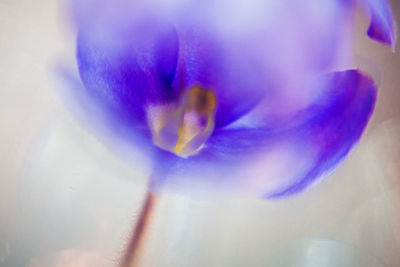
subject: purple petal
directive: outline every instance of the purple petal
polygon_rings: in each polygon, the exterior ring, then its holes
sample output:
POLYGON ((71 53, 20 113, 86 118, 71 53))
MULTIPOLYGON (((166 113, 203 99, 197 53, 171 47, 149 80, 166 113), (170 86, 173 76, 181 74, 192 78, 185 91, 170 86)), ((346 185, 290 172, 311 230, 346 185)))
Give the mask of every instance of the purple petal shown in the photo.
POLYGON ((132 120, 144 124, 146 123, 144 109, 149 103, 161 103, 170 102, 178 96, 171 85, 175 73, 177 61, 178 42, 175 30, 170 25, 151 16, 143 17, 135 17, 131 20, 115 21, 116 19, 103 16, 99 22, 94 21, 90 23, 82 24, 79 33, 77 45, 77 59, 81 78, 87 90, 99 101, 110 105, 122 116, 128 117, 132 120))
POLYGON ((180 159, 169 156, 163 158, 164 163, 171 166, 170 174, 162 182, 175 189, 192 192, 191 188, 195 187, 197 192, 203 188, 205 192, 221 189, 244 193, 257 194, 270 198, 287 196, 301 191, 314 183, 316 179, 334 168, 343 159, 360 137, 368 121, 373 110, 376 98, 376 88, 372 80, 367 76, 356 70, 335 73, 329 76, 330 90, 314 105, 298 114, 297 118, 301 123, 289 128, 272 129, 262 128, 228 127, 215 132, 199 155, 188 159, 180 159))
MULTIPOLYGON (((274 4, 269 1, 252 1, 248 4, 236 1, 219 1, 197 5, 184 11, 189 15, 180 17, 176 25, 179 39, 179 53, 178 70, 174 85, 189 88, 195 85, 201 85, 216 92, 218 103, 216 115, 216 127, 223 127, 244 115, 263 99, 267 99, 267 104, 280 103, 300 90, 298 86, 305 77, 333 69, 347 60, 349 30, 352 22, 352 10, 348 5, 336 0, 321 1, 317 0, 285 1, 274 4), (220 9, 219 4, 226 3, 230 8, 220 9)), ((298 108, 293 105, 291 111, 271 107, 272 112, 286 113, 295 112, 309 103, 299 103, 298 108)))
POLYGON ((394 48, 395 44, 395 29, 393 16, 392 11, 390 5, 387 0, 364 0, 369 9, 371 14, 371 20, 370 25, 367 31, 367 33, 370 38, 388 45, 394 48))
POLYGON ((213 90, 216 94, 218 101, 216 120, 217 127, 225 125, 236 119, 251 109, 259 100, 263 90, 267 87, 268 76, 264 75, 265 69, 259 65, 249 53, 247 49, 238 50, 237 53, 229 53, 233 46, 238 46, 238 44, 230 44, 230 49, 226 47, 226 43, 220 40, 217 36, 213 36, 211 32, 205 32, 200 29, 192 29, 179 30, 180 50, 180 55, 178 71, 176 79, 176 85, 188 89, 197 85, 213 90))
POLYGON ((328 105, 322 107, 316 106, 311 108, 308 112, 315 112, 316 116, 311 119, 303 126, 299 129, 297 134, 306 138, 311 145, 318 148, 315 163, 304 175, 293 184, 279 191, 265 195, 268 197, 280 197, 296 193, 304 189, 315 181, 318 177, 331 170, 344 158, 353 146, 359 139, 364 130, 373 111, 376 99, 377 89, 372 79, 358 71, 350 70, 349 71, 336 73, 331 78, 332 91, 326 98, 328 105))
POLYGON ((143 159, 149 158, 152 150, 154 150, 154 146, 151 139, 151 133, 147 126, 139 123, 132 123, 131 118, 122 115, 106 102, 98 101, 98 99, 94 98, 92 92, 85 89, 77 74, 65 67, 60 65, 55 68, 55 76, 60 86, 60 97, 65 102, 66 106, 73 116, 87 129, 94 132, 98 138, 103 139, 104 143, 112 148, 120 154, 131 154, 140 151, 141 157, 143 159), (130 144, 127 150, 127 144, 130 144))

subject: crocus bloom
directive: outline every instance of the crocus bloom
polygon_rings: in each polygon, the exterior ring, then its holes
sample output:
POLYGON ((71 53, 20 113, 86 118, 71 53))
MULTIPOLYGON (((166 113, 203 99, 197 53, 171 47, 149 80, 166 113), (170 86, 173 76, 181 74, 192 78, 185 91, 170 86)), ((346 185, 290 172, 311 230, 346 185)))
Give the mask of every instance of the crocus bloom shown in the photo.
MULTIPOLYGON (((127 2, 126 1, 78 1, 76 12, 79 30, 77 45, 77 62, 83 87, 76 86, 80 98, 102 111, 91 116, 101 117, 105 127, 127 143, 140 148, 144 157, 152 157, 154 161, 153 189, 170 188, 186 192, 230 191, 270 198, 286 196, 299 192, 313 184, 342 160, 359 139, 372 113, 376 98, 376 87, 372 79, 358 69, 337 71, 347 65, 350 52, 356 1, 330 0, 269 1, 263 0, 229 0, 203 1, 155 0, 127 2)), ((357 1, 371 13, 371 24, 368 31, 369 37, 394 47, 394 28, 390 7, 385 0, 357 1)))

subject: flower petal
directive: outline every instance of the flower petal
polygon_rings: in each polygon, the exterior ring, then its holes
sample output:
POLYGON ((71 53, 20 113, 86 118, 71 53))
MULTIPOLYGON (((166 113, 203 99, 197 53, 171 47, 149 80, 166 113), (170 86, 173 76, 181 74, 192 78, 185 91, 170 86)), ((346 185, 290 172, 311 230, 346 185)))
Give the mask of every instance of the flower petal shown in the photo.
POLYGON ((131 155, 139 152, 142 159, 147 159, 151 157, 151 151, 155 149, 151 139, 151 133, 147 126, 139 123, 132 123, 132 119, 126 116, 122 116, 121 113, 115 111, 115 108, 106 102, 98 101, 98 99, 94 98, 92 92, 85 89, 78 75, 68 68, 60 64, 55 67, 55 77, 60 89, 59 92, 62 100, 72 115, 87 129, 95 133, 97 137, 101 139, 107 146, 112 147, 117 153, 131 155), (126 149, 128 143, 130 149, 126 149))
MULTIPOLYGON (((348 39, 352 21, 352 9, 341 1, 333 0, 319 1, 321 0, 281 1, 277 2, 253 0, 249 2, 238 0, 229 1, 219 0, 192 6, 184 11, 186 15, 178 18, 176 26, 179 38, 179 59, 177 76, 174 85, 184 83, 185 88, 199 85, 215 91, 218 101, 216 116, 216 127, 223 127, 236 120, 253 108, 260 100, 265 99, 267 105, 281 102, 291 96, 294 91, 300 92, 298 85, 301 79, 333 69, 338 65, 342 65, 348 58, 350 49, 348 39)), ((296 102, 299 106, 292 105, 290 110, 272 109, 286 114, 303 108, 309 103, 304 99, 304 103, 296 102)), ((312 89, 308 89, 309 95, 313 95, 312 89)))
POLYGON ((144 109, 149 103, 165 103, 175 99, 177 93, 173 89, 171 85, 175 72, 177 61, 178 42, 175 30, 170 25, 151 16, 137 16, 133 15, 131 20, 125 18, 121 21, 113 17, 109 18, 103 14, 101 18, 93 18, 93 22, 82 24, 79 33, 77 44, 77 59, 81 78, 86 88, 98 101, 109 104, 122 116, 129 117, 134 121, 144 124, 146 120, 144 109))
POLYGON ((266 86, 268 76, 263 75, 265 70, 254 61, 254 57, 249 55, 244 49, 237 49, 236 53, 232 53, 232 49, 239 45, 231 43, 227 48, 225 42, 221 40, 210 32, 193 28, 187 29, 179 29, 180 50, 179 65, 176 80, 180 82, 178 86, 189 89, 195 86, 199 86, 213 90, 216 94, 218 104, 216 116, 216 122, 217 126, 223 126, 236 119, 251 109, 260 99, 261 93, 266 86))
POLYGON ((371 15, 371 20, 370 25, 367 31, 367 33, 370 38, 388 45, 394 48, 395 44, 395 29, 392 11, 390 5, 387 0, 365 0, 365 3, 368 7, 370 11, 371 15))
POLYGON ((199 155, 186 159, 179 159, 170 156, 163 158, 167 165, 173 166, 163 183, 175 189, 192 192, 191 188, 195 187, 198 192, 202 187, 205 192, 222 189, 260 195, 270 198, 287 196, 302 191, 334 167, 343 159, 360 137, 369 119, 374 107, 376 96, 376 88, 372 80, 367 76, 356 70, 350 70, 333 74, 328 77, 330 84, 330 90, 314 105, 297 116, 301 123, 289 128, 274 129, 258 128, 227 128, 217 131, 210 139, 199 155), (195 171, 201 169, 201 173, 195 171))
POLYGON ((330 103, 321 110, 320 107, 315 107, 316 116, 311 119, 298 130, 298 134, 308 139, 309 144, 316 149, 315 165, 313 166, 293 184, 273 193, 268 193, 266 197, 280 197, 296 193, 304 189, 315 181, 317 178, 331 170, 345 157, 353 146, 360 138, 366 126, 373 111, 376 99, 377 89, 372 79, 358 71, 350 70, 350 71, 335 73, 332 77, 331 84, 333 89, 330 95, 325 99, 330 103))

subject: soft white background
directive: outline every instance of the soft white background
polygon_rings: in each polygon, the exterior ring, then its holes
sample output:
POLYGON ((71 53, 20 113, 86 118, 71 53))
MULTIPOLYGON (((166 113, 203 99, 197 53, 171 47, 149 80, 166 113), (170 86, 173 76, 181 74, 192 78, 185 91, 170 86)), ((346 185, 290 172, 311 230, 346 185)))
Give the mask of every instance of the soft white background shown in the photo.
MULTIPOLYGON (((51 67, 58 62, 73 61, 73 31, 66 23, 67 19, 60 4, 54 0, 0 0, 0 266, 13 267, 31 267, 114 266, 124 248, 144 196, 148 170, 117 158, 71 116, 60 99, 51 67)), ((155 210, 142 260, 142 266, 179 266, 188 267, 213 266, 217 267, 272 266, 400 266, 400 70, 400 53, 393 54, 388 48, 367 39, 363 34, 367 26, 367 19, 358 17, 354 64, 371 72, 381 85, 376 111, 368 128, 360 143, 345 162, 331 177, 312 190, 288 200, 271 202, 249 198, 191 199, 171 194, 161 195, 155 210)), ((392 1, 396 16, 400 19, 400 2, 392 1)))

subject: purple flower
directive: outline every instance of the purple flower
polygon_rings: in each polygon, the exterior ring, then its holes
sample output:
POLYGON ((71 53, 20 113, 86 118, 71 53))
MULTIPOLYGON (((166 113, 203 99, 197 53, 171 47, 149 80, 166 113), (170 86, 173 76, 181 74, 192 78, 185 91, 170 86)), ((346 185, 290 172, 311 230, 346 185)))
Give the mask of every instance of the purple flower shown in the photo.
MULTIPOLYGON (((181 0, 117 1, 92 1, 78 1, 76 13, 79 29, 77 44, 77 61, 83 88, 76 80, 75 93, 94 120, 100 120, 103 128, 130 145, 140 148, 144 157, 150 157, 154 160, 153 189, 169 188, 186 192, 209 192, 222 190, 271 198, 291 195, 305 189, 334 168, 348 153, 361 136, 373 111, 377 89, 372 79, 359 70, 334 71, 348 65, 351 48, 352 31, 356 1, 332 0, 270 1, 250 0, 185 1, 181 0)), ((359 2, 370 11, 371 19, 368 34, 371 38, 394 47, 394 27, 390 7, 385 0, 364 0, 359 2)))

